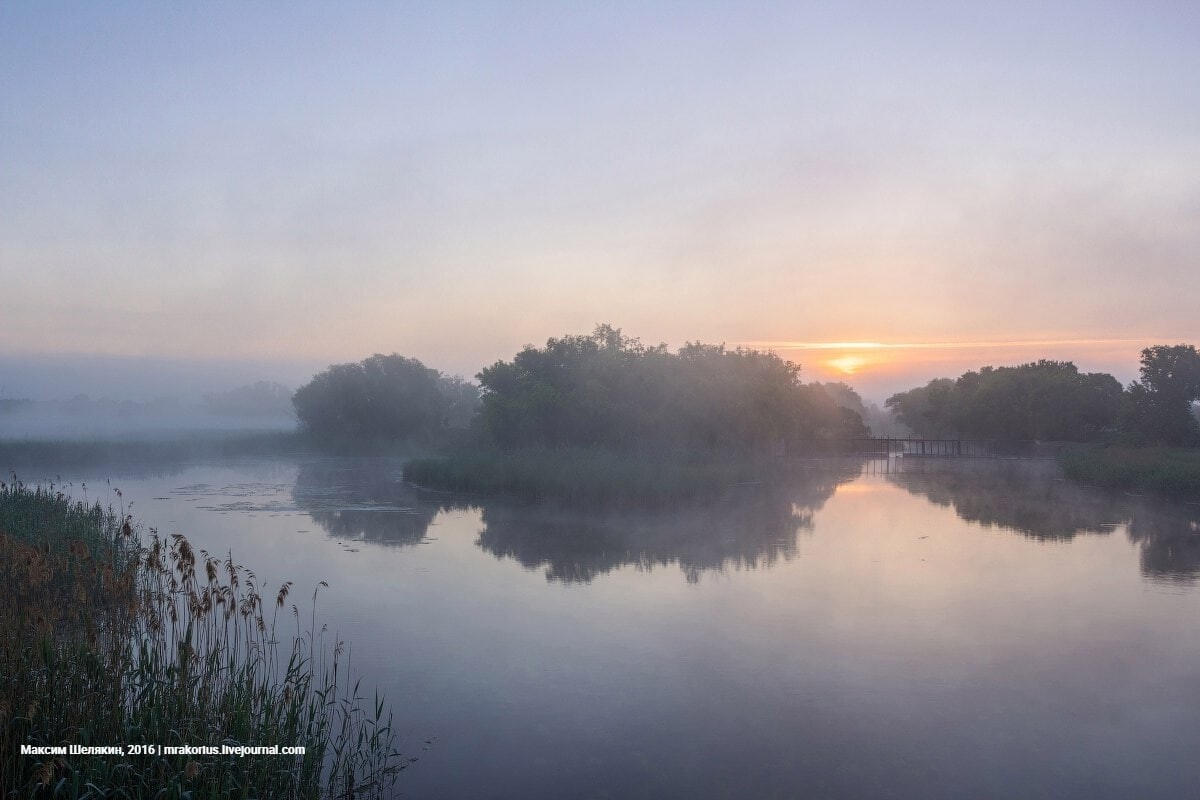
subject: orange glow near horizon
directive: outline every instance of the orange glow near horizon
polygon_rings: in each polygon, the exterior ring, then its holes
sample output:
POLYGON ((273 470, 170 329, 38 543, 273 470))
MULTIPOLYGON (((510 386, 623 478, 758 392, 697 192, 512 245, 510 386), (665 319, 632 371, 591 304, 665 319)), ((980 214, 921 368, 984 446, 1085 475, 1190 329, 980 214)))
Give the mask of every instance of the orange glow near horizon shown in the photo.
POLYGON ((848 341, 819 342, 807 341, 756 341, 742 343, 750 347, 784 350, 877 350, 881 349, 912 350, 980 349, 1079 346, 1086 347, 1143 344, 1165 341, 1164 337, 1133 338, 1087 338, 1065 339, 1015 340, 951 341, 933 342, 892 342, 888 343, 865 341, 854 342, 848 341))
POLYGON ((860 392, 878 399, 896 391, 922 384, 935 377, 954 378, 967 371, 987 366, 1012 366, 1044 359, 1071 361, 1083 371, 1109 372, 1123 382, 1134 378, 1140 349, 1165 341, 1175 341, 1178 336, 1143 338, 1056 338, 905 342, 857 341, 765 341, 741 342, 742 346, 771 350, 788 359, 797 361, 804 367, 807 380, 847 382, 860 392))
POLYGON ((868 364, 867 359, 857 355, 846 355, 837 358, 826 360, 825 364, 847 375, 852 375, 861 368, 868 364))

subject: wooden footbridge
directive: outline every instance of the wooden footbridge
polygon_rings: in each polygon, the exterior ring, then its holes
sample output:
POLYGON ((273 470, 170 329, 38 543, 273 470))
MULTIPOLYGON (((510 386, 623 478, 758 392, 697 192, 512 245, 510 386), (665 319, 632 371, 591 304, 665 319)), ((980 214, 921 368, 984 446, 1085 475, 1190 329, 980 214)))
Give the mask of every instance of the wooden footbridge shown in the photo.
POLYGON ((898 455, 908 457, 962 457, 985 458, 1011 457, 1038 458, 1053 457, 1061 451, 1064 443, 1014 440, 990 440, 874 437, 848 440, 847 452, 856 455, 865 455, 882 458, 898 455))

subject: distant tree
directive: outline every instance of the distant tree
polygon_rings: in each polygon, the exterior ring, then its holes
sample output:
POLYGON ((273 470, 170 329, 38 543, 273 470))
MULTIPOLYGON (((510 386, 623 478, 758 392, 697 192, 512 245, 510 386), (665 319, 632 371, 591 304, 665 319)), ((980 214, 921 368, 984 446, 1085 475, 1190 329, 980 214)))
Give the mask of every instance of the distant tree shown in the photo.
POLYGON ((253 384, 243 386, 224 392, 205 395, 203 399, 203 407, 210 413, 221 415, 265 416, 293 415, 292 390, 280 384, 266 381, 260 381, 253 384))
POLYGON ((1118 429, 1124 400, 1122 387, 1116 379, 1104 373, 1080 373, 1073 363, 1043 360, 1014 367, 986 367, 965 373, 956 380, 936 379, 925 386, 892 396, 886 403, 900 421, 919 435, 933 437, 960 436, 990 439, 1027 440, 1088 441, 1118 429))
POLYGON ((857 413, 862 419, 866 419, 868 410, 861 397, 852 387, 843 382, 812 382, 807 385, 826 393, 834 403, 840 407, 849 409, 857 413))
POLYGON ((919 387, 893 395, 885 401, 885 405, 899 421, 919 436, 934 438, 956 435, 951 401, 955 386, 954 380, 947 378, 933 379, 923 387, 919 387))
POLYGON ((292 399, 299 422, 304 429, 320 437, 350 440, 382 440, 429 439, 454 424, 462 426, 469 417, 473 387, 460 379, 446 377, 417 360, 397 355, 375 355, 363 361, 330 366, 296 391, 292 399))
MULTIPOLYGON (((819 384, 815 383, 800 387, 799 393, 802 400, 800 412, 796 418, 797 430, 790 439, 797 442, 800 450, 810 446, 820 448, 826 443, 870 436, 871 431, 864 421, 865 409, 861 401, 847 405, 848 395, 838 391, 831 392, 826 387, 839 384, 819 384)), ((858 398, 858 394, 851 389, 854 398, 858 398)), ((839 385, 849 389, 845 384, 839 385)))
POLYGON ((446 428, 455 429, 464 429, 470 426, 478 414, 481 401, 479 387, 475 384, 460 377, 441 374, 438 379, 438 388, 444 402, 443 421, 446 428))
POLYGON ((18 398, 0 398, 0 414, 8 413, 33 407, 33 401, 28 399, 18 398))
POLYGON ((1127 426, 1135 433, 1150 442, 1180 446, 1192 446, 1200 444, 1200 426, 1193 412, 1193 404, 1200 399, 1200 356, 1193 345, 1157 346, 1144 349, 1141 353, 1141 380, 1131 385, 1129 390, 1131 418, 1127 426))
POLYGON ((872 426, 867 423, 872 412, 881 413, 877 406, 868 406, 854 388, 843 382, 813 382, 806 385, 808 389, 822 394, 839 409, 838 413, 843 419, 842 426, 837 438, 859 438, 871 435, 872 426), (852 415, 844 415, 846 411, 852 412, 852 415))
POLYGON ((867 402, 849 385, 843 382, 814 382, 807 385, 823 391, 840 407, 855 412, 866 427, 863 436, 897 436, 909 433, 902 424, 897 421, 890 412, 883 409, 873 402, 867 402))

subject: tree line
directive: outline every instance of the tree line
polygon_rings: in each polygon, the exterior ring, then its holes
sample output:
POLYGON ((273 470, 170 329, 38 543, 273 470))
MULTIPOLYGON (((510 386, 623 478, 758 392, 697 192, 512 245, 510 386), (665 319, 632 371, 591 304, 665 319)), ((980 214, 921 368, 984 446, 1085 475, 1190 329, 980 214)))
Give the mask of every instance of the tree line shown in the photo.
MULTIPOLYGON (((332 365, 294 393, 292 401, 302 428, 319 439, 349 442, 442 442, 451 434, 472 444, 509 449, 534 447, 697 452, 799 452, 826 449, 834 442, 870 435, 867 408, 852 388, 840 383, 803 383, 799 366, 769 352, 692 342, 672 351, 664 344, 649 346, 609 325, 600 325, 590 334, 550 338, 544 347, 526 346, 510 360, 500 360, 479 372, 475 383, 437 371, 410 357, 377 354, 360 362, 332 365)), ((1106 373, 1082 373, 1072 362, 1043 360, 1016 366, 986 367, 895 394, 884 404, 896 420, 921 437, 1090 442, 1115 439, 1137 443, 1200 446, 1200 427, 1194 406, 1200 398, 1200 356, 1193 345, 1158 346, 1142 350, 1140 379, 1127 387, 1106 373)))
POLYGON ((1189 446, 1200 445, 1200 425, 1194 405, 1200 398, 1200 356, 1193 345, 1151 346, 1140 353, 1140 380, 1124 388, 1113 376, 1103 373, 1081 373, 1073 363, 1043 360, 1012 367, 987 367, 965 373, 957 379, 941 378, 889 398, 884 405, 918 436, 1085 442, 1119 439, 1132 443, 1189 446))
POLYGON ((528 447, 598 447, 621 450, 731 451, 774 451, 803 449, 870 433, 855 406, 862 407, 861 398, 842 384, 838 390, 801 382, 800 367, 773 353, 692 342, 673 352, 664 345, 648 346, 609 325, 600 325, 590 334, 550 338, 544 347, 526 346, 509 361, 499 361, 479 372, 477 385, 424 366, 420 361, 396 355, 376 355, 360 363, 333 365, 297 391, 293 400, 301 427, 320 437, 345 439, 432 440, 456 428, 468 429, 472 442, 506 449, 528 447))

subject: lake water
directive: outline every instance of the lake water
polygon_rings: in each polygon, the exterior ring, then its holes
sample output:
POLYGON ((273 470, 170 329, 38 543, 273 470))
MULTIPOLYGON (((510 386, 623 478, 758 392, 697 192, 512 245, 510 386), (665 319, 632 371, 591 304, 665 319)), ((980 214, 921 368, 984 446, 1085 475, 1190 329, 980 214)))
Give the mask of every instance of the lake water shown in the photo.
POLYGON ((319 580, 318 617, 350 645, 354 669, 392 703, 404 753, 420 757, 396 785, 402 795, 435 798, 1169 798, 1200 797, 1200 509, 1096 492, 1063 482, 1049 462, 903 459, 795 464, 779 485, 740 487, 712 506, 669 513, 586 514, 502 505, 466 506, 402 485, 396 459, 301 458, 82 468, 11 465, 27 483, 54 479, 77 496, 124 502, 144 527, 188 536, 194 544, 254 569, 265 587, 291 579, 303 610, 319 580))

